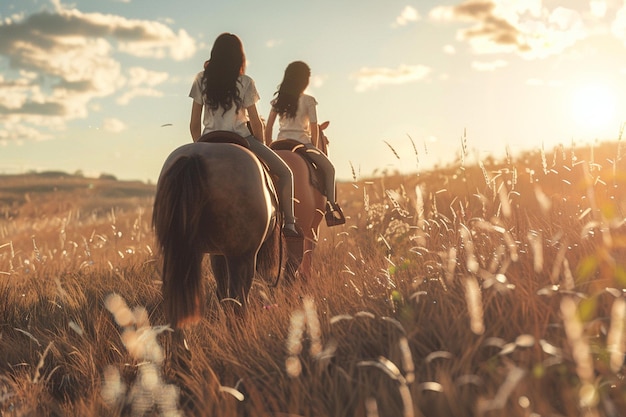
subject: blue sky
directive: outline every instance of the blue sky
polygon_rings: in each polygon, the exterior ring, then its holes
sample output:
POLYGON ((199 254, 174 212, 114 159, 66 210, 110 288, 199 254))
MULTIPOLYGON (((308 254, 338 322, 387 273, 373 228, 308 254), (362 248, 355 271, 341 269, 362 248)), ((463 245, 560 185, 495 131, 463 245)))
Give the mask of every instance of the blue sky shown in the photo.
POLYGON ((155 180, 166 156, 176 147, 189 141, 190 84, 209 53, 213 40, 222 32, 234 32, 242 39, 248 60, 247 73, 256 81, 261 97, 259 112, 267 118, 270 101, 289 61, 306 60, 313 72, 309 92, 317 98, 319 119, 332 121, 327 132, 331 142, 330 154, 340 179, 363 178, 389 171, 414 172, 456 160, 461 152, 461 139, 466 131, 468 160, 546 146, 580 144, 598 140, 615 140, 626 117, 626 2, 622 0, 528 0, 371 1, 355 0, 278 1, 233 0, 229 1, 113 0, 63 2, 59 0, 5 0, 0 3, 0 173, 52 170, 81 171, 90 176, 111 173, 122 179, 155 180))

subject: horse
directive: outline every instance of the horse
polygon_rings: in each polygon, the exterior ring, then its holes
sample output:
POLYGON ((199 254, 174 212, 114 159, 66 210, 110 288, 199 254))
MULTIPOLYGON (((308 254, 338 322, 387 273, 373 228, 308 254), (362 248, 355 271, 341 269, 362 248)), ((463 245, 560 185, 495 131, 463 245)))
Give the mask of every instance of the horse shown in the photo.
POLYGON ((244 147, 234 143, 208 143, 200 142, 185 144, 176 149, 167 157, 159 177, 154 201, 152 222, 162 260, 162 291, 165 315, 175 330, 199 322, 203 295, 202 276, 202 262, 205 252, 210 255, 211 267, 216 283, 216 293, 219 300, 235 300, 236 310, 242 316, 247 309, 249 292, 256 272, 263 276, 279 273, 281 260, 281 228, 282 220, 272 182, 266 170, 254 154, 244 147))
MULTIPOLYGON (((323 217, 326 200, 325 195, 314 185, 310 167, 310 162, 288 143, 291 141, 278 140, 273 142, 270 146, 287 164, 293 173, 294 189, 294 210, 297 226, 303 231, 304 239, 299 245, 289 242, 292 265, 296 263, 287 278, 293 277, 293 271, 297 270, 298 274, 305 280, 310 279, 312 264, 312 255, 318 240, 320 223, 323 217)), ((327 156, 328 140, 322 131, 328 127, 329 122, 327 121, 319 125, 319 149, 327 156)))

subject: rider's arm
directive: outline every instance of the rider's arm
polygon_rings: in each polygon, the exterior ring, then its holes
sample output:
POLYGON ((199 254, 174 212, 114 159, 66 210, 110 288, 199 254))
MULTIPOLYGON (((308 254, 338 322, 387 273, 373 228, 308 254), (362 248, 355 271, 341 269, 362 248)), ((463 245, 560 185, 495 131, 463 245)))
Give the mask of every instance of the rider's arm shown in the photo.
POLYGON ((265 127, 265 139, 267 143, 265 144, 269 146, 272 141, 273 129, 273 125, 274 125, 277 114, 275 110, 273 109, 272 108, 268 117, 267 123, 265 127))
POLYGON ((263 125, 260 118, 255 103, 245 109, 247 110, 250 123, 250 128, 253 135, 256 139, 264 143, 264 136, 263 125))
POLYGON ((194 101, 192 105, 190 125, 190 131, 193 141, 195 142, 201 137, 202 129, 201 119, 202 111, 202 105, 194 101))
POLYGON ((311 141, 313 145, 319 148, 318 144, 319 140, 319 135, 318 124, 315 122, 310 122, 309 125, 310 130, 311 134, 311 141))

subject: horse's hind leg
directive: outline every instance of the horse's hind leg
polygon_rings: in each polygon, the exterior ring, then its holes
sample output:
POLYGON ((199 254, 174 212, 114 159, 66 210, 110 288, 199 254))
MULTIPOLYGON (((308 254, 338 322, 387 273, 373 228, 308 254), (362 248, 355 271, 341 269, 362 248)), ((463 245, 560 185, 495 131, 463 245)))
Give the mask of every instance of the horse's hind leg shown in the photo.
POLYGON ((216 284, 216 294, 219 302, 220 301, 227 298, 233 297, 229 293, 229 279, 227 262, 225 257, 221 255, 211 255, 211 267, 216 284))
POLYGON ((313 250, 315 249, 316 243, 313 239, 313 236, 309 237, 305 237, 303 248, 303 255, 302 260, 299 271, 302 277, 305 282, 309 280, 311 276, 313 250))
POLYGON ((235 310, 243 313, 247 306, 247 297, 252 284, 252 280, 254 276, 256 260, 255 254, 247 254, 242 256, 225 258, 225 256, 215 255, 211 255, 211 265, 214 277, 216 281, 216 294, 223 307, 235 310), (237 306, 234 308, 228 308, 229 305, 237 306))
POLYGON ((241 305, 240 313, 242 314, 246 311, 248 303, 248 295, 251 288, 255 272, 256 258, 256 254, 255 253, 233 258, 229 258, 227 262, 229 274, 229 289, 230 297, 238 301, 241 305))
POLYGON ((285 241, 287 249, 287 258, 285 266, 285 280, 289 285, 295 281, 296 275, 302 265, 304 249, 304 239, 301 237, 286 237, 285 241))

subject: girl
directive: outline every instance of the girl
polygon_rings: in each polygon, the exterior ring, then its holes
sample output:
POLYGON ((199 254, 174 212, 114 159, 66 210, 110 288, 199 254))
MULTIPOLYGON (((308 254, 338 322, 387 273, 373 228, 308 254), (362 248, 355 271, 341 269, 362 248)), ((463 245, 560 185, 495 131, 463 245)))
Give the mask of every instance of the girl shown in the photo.
POLYGON ((335 169, 329 159, 317 149, 319 137, 316 109, 317 102, 314 97, 303 93, 309 83, 310 75, 310 69, 306 63, 297 60, 288 65, 285 71, 283 79, 276 94, 276 98, 271 103, 271 109, 265 130, 265 139, 271 142, 273 125, 278 114, 280 129, 276 140, 291 139, 303 143, 306 149, 311 149, 315 151, 306 154, 324 173, 327 202, 325 218, 328 226, 333 226, 345 223, 345 217, 336 201, 335 190, 335 169))
POLYGON ((291 170, 280 157, 264 144, 263 127, 256 106, 259 96, 253 79, 245 74, 245 56, 241 40, 235 34, 223 33, 217 37, 212 48, 210 59, 205 64, 205 69, 196 76, 189 95, 193 100, 190 125, 191 138, 196 141, 204 134, 218 130, 234 132, 246 139, 252 152, 268 165, 270 172, 278 177, 277 185, 281 210, 284 215, 283 235, 294 237, 301 236, 296 228, 293 207, 293 179, 291 170))

